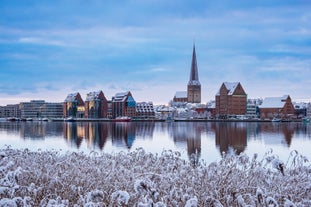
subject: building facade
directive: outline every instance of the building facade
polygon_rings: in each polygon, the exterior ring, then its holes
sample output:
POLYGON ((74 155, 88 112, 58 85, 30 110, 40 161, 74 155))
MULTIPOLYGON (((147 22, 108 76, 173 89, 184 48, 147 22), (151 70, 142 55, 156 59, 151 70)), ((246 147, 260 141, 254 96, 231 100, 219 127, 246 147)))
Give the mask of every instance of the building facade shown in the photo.
POLYGON ((83 118, 85 109, 84 108, 84 102, 79 92, 75 93, 72 93, 67 96, 63 104, 63 112, 64 118, 70 117, 77 118, 83 118))
POLYGON ((40 108, 40 118, 62 118, 63 116, 63 107, 62 103, 44 103, 40 108))
POLYGON ((218 92, 215 97, 216 103, 216 115, 220 118, 225 118, 231 115, 244 115, 246 114, 247 102, 247 95, 244 90, 240 82, 224 82, 221 86, 218 92))
POLYGON ((201 103, 201 85, 199 81, 198 69, 197 64, 196 53, 195 49, 195 45, 194 44, 193 49, 192 60, 190 73, 190 77, 187 88, 187 102, 190 103, 201 103))
POLYGON ((85 101, 85 118, 107 118, 108 108, 108 102, 103 92, 102 91, 98 91, 96 92, 92 92, 88 93, 86 98, 85 101))
POLYGON ((151 102, 141 102, 136 104, 136 116, 142 118, 154 118, 155 116, 155 111, 153 105, 153 103, 151 102))
POLYGON ((260 117, 264 119, 269 118, 267 119, 278 118, 289 118, 289 117, 294 115, 295 114, 295 110, 293 104, 289 95, 285 95, 281 97, 269 97, 264 99, 262 105, 259 106, 260 110, 260 117))
POLYGON ((185 103, 189 101, 188 100, 187 91, 177 91, 174 96, 173 101, 173 102, 177 103, 177 102, 181 103, 185 103))
POLYGON ((50 103, 46 102, 43 100, 32 100, 29 102, 22 102, 19 104, 20 112, 20 118, 59 118, 63 117, 62 103, 50 103))
POLYGON ((19 104, 9 104, 11 105, 1 106, 0 107, 0 118, 4 118, 13 117, 19 118, 21 117, 21 113, 20 109, 19 104))
POLYGON ((113 97, 112 98, 112 117, 114 118, 123 116, 134 117, 136 116, 136 103, 131 93, 128 91, 129 92, 118 93, 113 97))

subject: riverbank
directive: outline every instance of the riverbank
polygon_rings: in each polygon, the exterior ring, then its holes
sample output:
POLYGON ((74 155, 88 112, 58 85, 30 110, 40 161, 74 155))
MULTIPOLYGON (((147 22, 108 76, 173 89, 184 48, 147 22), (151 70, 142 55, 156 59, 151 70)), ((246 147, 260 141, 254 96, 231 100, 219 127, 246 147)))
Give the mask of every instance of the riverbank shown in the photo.
POLYGON ((94 152, 88 155, 81 153, 71 153, 61 154, 57 151, 40 151, 34 152, 27 150, 19 150, 8 148, 0 150, 0 205, 20 203, 31 206, 50 206, 54 205, 65 206, 113 206, 231 206, 265 206, 269 204, 276 206, 311 206, 311 167, 306 158, 292 151, 288 162, 279 160, 276 155, 268 154, 261 158, 255 156, 251 158, 245 155, 229 156, 217 163, 212 163, 208 166, 202 161, 193 160, 187 161, 181 159, 179 152, 165 151, 158 155, 150 154, 141 149, 129 153, 107 154, 101 154, 94 152))

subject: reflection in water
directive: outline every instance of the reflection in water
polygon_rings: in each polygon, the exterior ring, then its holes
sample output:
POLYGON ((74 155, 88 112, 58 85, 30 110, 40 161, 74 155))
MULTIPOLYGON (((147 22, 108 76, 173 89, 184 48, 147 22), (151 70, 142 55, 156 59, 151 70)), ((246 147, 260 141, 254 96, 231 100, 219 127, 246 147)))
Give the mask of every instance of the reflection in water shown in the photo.
POLYGON ((216 122, 218 123, 213 123, 212 128, 214 129, 215 133, 215 139, 216 145, 219 149, 220 153, 222 154, 223 152, 228 153, 229 149, 233 147, 235 154, 239 154, 244 151, 247 145, 247 136, 246 123, 242 122, 232 122, 228 123, 222 122, 216 122))
MULTIPOLYGON (((272 146, 276 145, 284 147, 288 149, 291 147, 293 140, 298 137, 307 139, 311 143, 311 124, 295 123, 263 123, 221 122, 173 122, 169 123, 165 122, 136 122, 118 123, 104 122, 100 123, 96 122, 0 122, 0 133, 5 134, 5 137, 18 137, 28 141, 32 141, 34 146, 37 140, 43 140, 47 137, 60 138, 65 138, 67 145, 71 148, 84 149, 82 148, 104 150, 107 143, 121 150, 126 150, 139 147, 145 147, 144 144, 152 143, 154 136, 161 136, 161 143, 173 141, 175 146, 181 151, 186 150, 189 158, 195 155, 195 161, 200 159, 203 151, 212 146, 202 146, 202 140, 212 139, 221 156, 223 152, 227 152, 232 148, 236 154, 239 154, 247 149, 247 145, 252 142, 264 143, 265 146, 272 146), (135 142, 135 140, 142 140, 145 142, 135 142), (161 134, 156 135, 155 131, 161 134)), ((6 143, 2 143, 0 138, 0 142, 1 146, 10 145, 9 141, 14 138, 6 139, 6 143)))
POLYGON ((70 143, 75 144, 76 147, 79 148, 80 148, 82 141, 84 137, 84 131, 82 130, 81 123, 71 122, 67 122, 69 123, 64 123, 64 137, 67 141, 70 145, 70 143))
POLYGON ((198 161, 201 155, 201 141, 202 127, 199 126, 203 124, 199 122, 171 122, 173 123, 168 123, 168 131, 170 135, 173 139, 175 145, 179 145, 183 147, 184 149, 186 146, 188 156, 190 157, 194 156, 193 158, 197 161, 198 161))
POLYGON ((113 133, 111 135, 112 139, 112 143, 114 146, 121 147, 125 147, 129 149, 131 148, 133 143, 135 139, 136 125, 131 123, 132 122, 121 122, 119 123, 113 123, 111 132, 113 133))
POLYGON ((83 139, 85 139, 86 144, 89 149, 93 149, 98 148, 102 151, 108 139, 111 139, 112 145, 121 148, 131 149, 136 137, 139 136, 145 139, 149 137, 152 139, 155 123, 138 122, 138 123, 131 122, 117 123, 112 123, 106 122, 102 123, 94 122, 69 122, 64 124, 64 137, 71 143, 75 143, 78 149, 79 148, 83 139))
POLYGON ((277 122, 279 123, 262 123, 260 126, 260 130, 262 134, 281 134, 284 136, 284 140, 288 147, 290 147, 292 141, 293 135, 295 131, 299 132, 303 127, 303 125, 299 124, 298 126, 297 123, 281 123, 277 122))
POLYGON ((92 122, 88 122, 90 123, 85 123, 84 126, 85 137, 87 145, 88 148, 92 149, 96 148, 96 145, 98 145, 99 149, 103 149, 108 137, 109 125, 106 123, 100 124, 92 122))

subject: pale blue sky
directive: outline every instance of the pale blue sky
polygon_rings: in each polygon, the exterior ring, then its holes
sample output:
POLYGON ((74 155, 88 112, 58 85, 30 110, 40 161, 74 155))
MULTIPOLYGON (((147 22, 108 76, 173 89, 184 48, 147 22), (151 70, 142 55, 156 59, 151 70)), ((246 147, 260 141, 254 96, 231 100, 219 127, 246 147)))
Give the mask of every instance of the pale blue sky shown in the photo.
POLYGON ((88 1, 76 0, 29 0, 25 1, 9 0, 1 0, 0 12, 0 105, 35 99, 43 99, 54 102, 63 101, 68 93, 79 91, 84 99, 87 92, 102 90, 108 99, 117 92, 130 90, 137 101, 152 101, 156 103, 168 103, 177 91, 185 90, 189 77, 193 44, 195 40, 200 81, 202 86, 202 101, 206 102, 213 99, 223 81, 240 81, 249 98, 289 95, 294 99, 311 98, 311 0, 263 0, 259 1, 205 0, 184 1, 170 0, 126 0, 116 1, 92 0, 88 1))

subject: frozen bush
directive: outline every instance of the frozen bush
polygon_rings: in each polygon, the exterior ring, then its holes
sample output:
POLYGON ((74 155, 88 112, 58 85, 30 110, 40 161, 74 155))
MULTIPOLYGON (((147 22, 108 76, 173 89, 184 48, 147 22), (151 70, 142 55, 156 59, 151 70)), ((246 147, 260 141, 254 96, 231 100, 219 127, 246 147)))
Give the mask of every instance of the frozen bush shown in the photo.
POLYGON ((115 202, 119 205, 127 205, 130 198, 130 195, 125 191, 119 191, 121 190, 117 191, 113 193, 112 193, 111 197, 111 201, 114 202, 115 202))
POLYGON ((197 207, 198 205, 198 200, 195 196, 194 198, 192 198, 188 200, 187 201, 185 207, 197 207))
POLYGON ((232 154, 226 155, 218 162, 214 162, 208 165, 197 159, 194 166, 191 160, 187 161, 181 158, 180 154, 169 150, 165 151, 159 155, 148 153, 141 149, 127 153, 108 154, 92 153, 88 155, 83 153, 69 153, 61 154, 57 151, 41 151, 33 152, 26 149, 20 150, 6 148, 0 150, 0 206, 72 206, 76 207, 87 206, 155 206, 159 207, 170 206, 279 206, 296 207, 311 206, 311 169, 309 160, 295 151, 290 154, 286 163, 281 160, 270 151, 262 159, 255 155, 251 158, 242 153, 237 156, 232 154))

